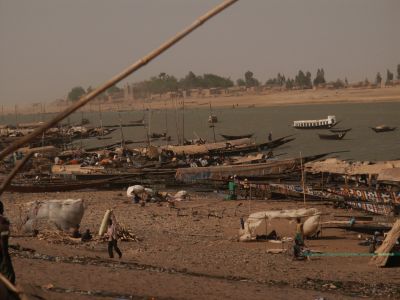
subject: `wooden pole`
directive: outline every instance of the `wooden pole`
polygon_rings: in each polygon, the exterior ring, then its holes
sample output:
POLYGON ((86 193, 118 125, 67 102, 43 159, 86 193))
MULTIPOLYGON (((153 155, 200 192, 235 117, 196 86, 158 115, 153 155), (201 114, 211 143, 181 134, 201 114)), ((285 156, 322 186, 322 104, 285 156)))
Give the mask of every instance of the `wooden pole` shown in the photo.
POLYGON ((122 80, 150 62, 181 40, 197 28, 207 21, 239 0, 226 0, 199 18, 192 24, 165 42, 147 55, 140 59, 99 87, 85 95, 78 101, 72 104, 63 111, 58 114, 52 119, 48 121, 28 135, 19 139, 0 152, 0 160, 29 142, 74 112, 91 101, 91 100, 122 80))
POLYGON ((182 142, 184 146, 185 140, 185 103, 183 98, 182 103, 182 142))
POLYGON ((150 103, 147 111, 147 140, 148 148, 151 144, 151 139, 150 141, 151 131, 151 110, 150 103))
POLYGON ((164 101, 165 109, 165 136, 166 134, 165 139, 166 145, 168 145, 168 113, 166 100, 164 101))
POLYGON ((121 143, 121 148, 124 148, 125 147, 125 143, 122 124, 122 119, 120 111, 118 111, 120 129, 121 143))
POLYGON ((173 101, 175 109, 175 121, 176 131, 178 142, 178 144, 183 145, 183 140, 181 144, 179 129, 178 122, 177 104, 177 103, 175 98, 173 101))
MULTIPOLYGON (((321 189, 323 193, 324 191, 324 172, 322 172, 321 177, 321 189)), ((321 195, 321 201, 323 198, 321 193, 321 195)))
MULTIPOLYGON (((213 133, 214 143, 216 143, 215 126, 214 121, 213 123, 212 121, 211 126, 213 130, 213 133)), ((209 103, 210 111, 210 113, 211 119, 213 115, 212 112, 211 100, 209 103)))
POLYGON ((305 187, 305 182, 303 166, 303 161, 301 152, 300 153, 301 172, 302 185, 303 193, 303 200, 305 206, 306 204, 305 187))
POLYGON ((15 117, 15 124, 16 122, 15 126, 18 127, 18 107, 15 103, 14 109, 15 117))

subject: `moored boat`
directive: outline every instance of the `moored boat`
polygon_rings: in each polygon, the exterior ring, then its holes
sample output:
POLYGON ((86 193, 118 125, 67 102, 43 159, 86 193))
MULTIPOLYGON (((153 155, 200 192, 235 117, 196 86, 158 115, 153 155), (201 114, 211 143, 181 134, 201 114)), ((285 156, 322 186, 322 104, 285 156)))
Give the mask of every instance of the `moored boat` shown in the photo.
POLYGON ((386 132, 388 132, 393 131, 397 129, 397 127, 393 127, 385 125, 378 125, 380 126, 372 127, 370 128, 377 133, 386 132))
POLYGON ((318 135, 320 139, 331 140, 339 140, 343 139, 346 134, 346 132, 337 132, 339 133, 325 134, 318 134, 318 135))
POLYGON ((250 138, 255 134, 253 133, 249 134, 239 135, 232 135, 220 134, 224 139, 228 140, 232 140, 246 138, 250 138))
POLYGON ((335 129, 331 129, 329 130, 333 133, 348 132, 352 130, 352 128, 343 129, 337 128, 335 129))

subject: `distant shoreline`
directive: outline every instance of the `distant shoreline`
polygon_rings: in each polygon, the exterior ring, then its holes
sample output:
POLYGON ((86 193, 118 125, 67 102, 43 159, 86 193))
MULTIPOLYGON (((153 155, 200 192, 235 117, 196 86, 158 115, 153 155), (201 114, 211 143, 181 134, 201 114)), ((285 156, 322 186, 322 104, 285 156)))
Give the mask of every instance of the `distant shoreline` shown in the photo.
MULTIPOLYGON (((182 101, 184 101, 185 108, 208 108, 211 102, 212 108, 231 108, 266 107, 286 106, 309 105, 338 104, 388 103, 400 102, 400 86, 380 88, 352 88, 333 90, 323 89, 309 90, 275 91, 268 91, 261 94, 247 94, 235 96, 222 96, 198 98, 161 99, 157 99, 149 101, 139 100, 128 101, 117 103, 105 103, 101 104, 102 111, 116 111, 143 110, 144 108, 155 109, 169 109, 182 108, 182 101)), ((41 113, 32 109, 32 105, 21 105, 17 113, 21 115, 41 113)), ((66 108, 66 106, 57 106, 53 104, 46 104, 46 113, 52 113, 60 111, 66 108)), ((87 112, 91 111, 98 112, 98 104, 88 105, 84 107, 83 111, 87 112)), ((15 112, 9 110, 5 114, 15 114, 15 112)))

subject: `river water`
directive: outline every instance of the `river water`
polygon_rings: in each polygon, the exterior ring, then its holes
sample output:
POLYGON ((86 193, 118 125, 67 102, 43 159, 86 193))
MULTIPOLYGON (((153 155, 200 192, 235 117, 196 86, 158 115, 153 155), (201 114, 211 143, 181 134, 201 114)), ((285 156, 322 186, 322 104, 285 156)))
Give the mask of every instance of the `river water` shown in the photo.
MULTIPOLYGON (((215 128, 216 140, 222 140, 220 133, 234 135, 254 133, 254 139, 258 142, 265 142, 270 131, 274 139, 286 135, 294 135, 296 140, 275 150, 274 154, 280 154, 285 157, 304 156, 333 151, 347 151, 336 155, 340 158, 358 160, 387 160, 400 159, 400 103, 370 103, 366 104, 343 104, 305 105, 270 107, 213 108, 213 113, 217 116, 219 121, 215 128), (341 140, 320 140, 317 133, 329 133, 329 130, 302 130, 292 128, 293 120, 316 119, 325 118, 329 115, 334 115, 341 123, 336 127, 353 129, 341 140), (397 131, 377 134, 369 128, 382 124, 399 127, 397 131)), ((146 120, 150 120, 150 132, 164 132, 166 127, 168 134, 172 136, 172 143, 177 143, 177 132, 181 137, 183 125, 186 139, 191 139, 199 136, 210 141, 214 140, 214 134, 207 121, 211 110, 207 107, 163 111, 162 110, 118 112, 102 112, 103 125, 120 124, 119 117, 125 123, 145 117, 146 120)), ((144 127, 125 127, 123 131, 124 138, 135 141, 146 140, 148 128, 144 127)), ((120 141, 122 132, 118 129, 112 135, 112 139, 100 141, 96 139, 91 139, 79 141, 85 147, 100 146, 120 141)), ((83 116, 91 121, 91 125, 100 126, 100 116, 98 112, 86 113, 76 113, 70 117, 69 122, 79 122, 83 116)), ((37 114, 33 115, 18 116, 18 122, 29 122, 49 119, 53 115, 49 114, 41 116, 37 114)), ((8 115, 4 117, 3 123, 15 124, 16 116, 8 115)), ((166 142, 153 142, 157 144, 166 142)))

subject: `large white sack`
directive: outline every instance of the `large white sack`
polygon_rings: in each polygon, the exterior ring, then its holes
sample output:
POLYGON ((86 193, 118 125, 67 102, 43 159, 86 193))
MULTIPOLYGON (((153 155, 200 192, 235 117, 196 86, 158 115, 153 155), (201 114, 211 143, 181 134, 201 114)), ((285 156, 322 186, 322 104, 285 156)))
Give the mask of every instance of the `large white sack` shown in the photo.
POLYGON ((46 221, 55 225, 59 229, 64 230, 68 230, 80 224, 84 213, 83 199, 67 199, 65 200, 57 200, 35 201, 27 203, 28 212, 27 215, 27 220, 23 227, 27 231, 32 231, 35 229, 34 226, 36 221, 46 221))
POLYGON ((258 219, 250 220, 248 219, 245 223, 244 229, 240 229, 239 234, 239 240, 242 241, 249 241, 256 237, 258 235, 265 235, 267 234, 266 229, 268 228, 266 222, 269 220, 264 218, 262 219, 258 219))
POLYGON ((307 237, 314 235, 318 230, 320 221, 320 215, 310 216, 304 223, 303 226, 303 235, 307 237))
POLYGON ((183 190, 179 191, 175 194, 173 198, 176 200, 185 200, 188 196, 188 195, 187 191, 183 190))
POLYGON ((134 194, 132 193, 140 193, 144 192, 145 188, 143 186, 139 185, 136 185, 128 187, 127 192, 127 196, 130 197, 134 194))
MULTIPOLYGON (((303 208, 299 209, 285 210, 280 210, 262 211, 251 214, 245 222, 244 229, 239 229, 239 241, 249 241, 253 239, 258 235, 264 235, 268 234, 267 229, 271 229, 267 226, 267 222, 274 219, 294 219, 300 217, 314 216, 318 215, 318 220, 320 212, 314 208, 305 209, 307 208, 303 208)), ((307 229, 310 233, 314 230, 315 224, 315 219, 313 219, 307 223, 307 229)), ((305 225, 303 223, 303 231, 305 225)), ((318 222, 317 223, 316 227, 318 226, 318 222)), ((279 228, 277 230, 279 233, 279 228)))

